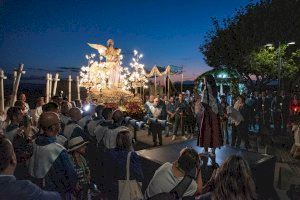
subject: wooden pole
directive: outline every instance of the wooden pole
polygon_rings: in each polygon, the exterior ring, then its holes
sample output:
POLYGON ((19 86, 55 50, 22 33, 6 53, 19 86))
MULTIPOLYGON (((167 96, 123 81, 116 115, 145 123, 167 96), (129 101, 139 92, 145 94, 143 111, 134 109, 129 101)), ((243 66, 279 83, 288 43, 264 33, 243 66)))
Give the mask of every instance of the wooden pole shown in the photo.
POLYGON ((52 83, 53 81, 52 74, 49 74, 49 101, 51 99, 52 95, 52 83))
POLYGON ((56 72, 54 80, 53 91, 52 95, 55 96, 56 94, 57 86, 57 82, 60 81, 59 76, 58 72, 57 74, 56 72))
POLYGON ((181 94, 183 91, 183 73, 182 71, 181 84, 181 94))
POLYGON ((170 76, 168 76, 168 84, 167 82, 168 88, 168 101, 170 98, 170 76))
POLYGON ((45 99, 45 103, 48 103, 49 101, 49 73, 47 73, 46 76, 46 89, 45 93, 46 97, 45 99))
POLYGON ((17 75, 14 87, 13 88, 12 98, 11 103, 11 105, 12 107, 17 99, 17 95, 20 81, 21 77, 21 75, 25 73, 23 70, 24 66, 24 64, 20 64, 18 69, 17 71, 17 75))
POLYGON ((80 100, 81 99, 80 94, 80 78, 78 75, 76 78, 77 94, 77 99, 80 100))
POLYGON ((71 92, 72 78, 70 74, 68 77, 68 99, 70 103, 71 101, 71 92))
POLYGON ((2 70, 0 70, 0 114, 3 113, 5 108, 4 107, 4 82, 3 80, 7 78, 4 76, 4 71, 2 70))
POLYGON ((157 93, 157 77, 155 72, 155 94, 154 94, 156 97, 157 93))

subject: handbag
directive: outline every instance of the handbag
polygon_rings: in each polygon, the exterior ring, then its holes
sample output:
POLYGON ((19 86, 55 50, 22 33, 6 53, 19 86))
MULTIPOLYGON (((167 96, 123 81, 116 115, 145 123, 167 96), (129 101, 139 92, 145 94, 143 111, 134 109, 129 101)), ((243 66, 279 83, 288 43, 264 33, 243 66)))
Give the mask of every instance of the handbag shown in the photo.
POLYGON ((141 200, 143 199, 143 195, 141 191, 141 187, 137 181, 135 180, 130 180, 130 161, 131 153, 133 152, 129 152, 127 156, 126 171, 126 180, 120 180, 118 181, 119 191, 118 200, 141 200))

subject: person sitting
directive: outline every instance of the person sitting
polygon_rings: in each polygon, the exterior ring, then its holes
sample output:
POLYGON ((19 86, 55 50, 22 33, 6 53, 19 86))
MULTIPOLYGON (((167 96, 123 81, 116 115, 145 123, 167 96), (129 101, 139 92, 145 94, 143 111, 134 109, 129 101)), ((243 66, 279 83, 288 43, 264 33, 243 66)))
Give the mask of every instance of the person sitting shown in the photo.
POLYGON ((36 200, 45 200, 43 199, 52 200, 60 200, 61 198, 58 192, 51 192, 45 191, 38 187, 38 186, 27 180, 16 180, 14 173, 17 163, 16 155, 13 149, 12 143, 4 136, 0 134, 0 161, 1 159, 0 166, 0 196, 2 200, 18 199, 27 200, 35 199, 36 200))
POLYGON ((94 132, 98 124, 101 124, 104 120, 103 116, 102 115, 103 110, 105 107, 106 106, 99 104, 101 105, 97 105, 95 109, 95 114, 96 116, 91 120, 87 123, 87 130, 89 134, 89 135, 95 137, 94 132))
POLYGON ((69 140, 74 137, 76 137, 80 136, 84 138, 84 139, 88 139, 87 138, 84 132, 82 127, 78 124, 78 121, 82 118, 81 111, 78 109, 80 108, 71 108, 69 112, 69 113, 71 120, 65 127, 63 133, 64 136, 69 140))
POLYGON ((108 196, 108 199, 118 199, 118 180, 126 180, 126 165, 128 153, 131 152, 129 166, 130 180, 136 180, 142 187, 143 176, 143 172, 140 161, 138 155, 134 152, 132 144, 132 134, 127 130, 118 132, 116 139, 116 144, 115 148, 108 150, 105 154, 105 166, 106 172, 105 178, 106 188, 106 192, 108 196))
POLYGON ((200 168, 199 163, 199 155, 194 149, 190 148, 185 148, 181 150, 179 158, 173 163, 167 162, 157 169, 147 188, 145 192, 145 200, 157 194, 166 192, 170 192, 176 185, 180 183, 184 176, 189 173, 195 168, 197 169, 197 179, 192 181, 190 185, 186 191, 183 196, 185 197, 192 196, 196 194, 200 194, 202 191, 202 177, 200 168))
POLYGON ((201 200, 217 199, 222 199, 241 200, 239 199, 247 200, 251 200, 256 199, 257 195, 256 194, 255 185, 251 175, 251 171, 249 166, 247 162, 240 156, 236 155, 232 155, 226 159, 222 165, 216 170, 214 172, 211 178, 203 188, 203 195, 199 196, 201 200))
POLYGON ((64 147, 56 142, 56 137, 60 130, 60 120, 58 114, 53 112, 45 112, 40 116, 39 125, 43 132, 37 138, 33 143, 33 154, 29 162, 29 172, 32 177, 38 182, 40 186, 50 191, 57 191, 64 197, 68 196, 75 190, 77 182, 77 175, 72 163, 66 150, 64 147))
POLYGON ((68 151, 71 155, 71 158, 73 162, 78 178, 79 184, 79 189, 80 191, 75 195, 77 199, 88 199, 88 190, 90 185, 91 179, 90 170, 87 162, 84 156, 86 152, 86 146, 88 143, 88 141, 84 141, 82 137, 78 136, 80 137, 75 137, 68 141, 68 151))

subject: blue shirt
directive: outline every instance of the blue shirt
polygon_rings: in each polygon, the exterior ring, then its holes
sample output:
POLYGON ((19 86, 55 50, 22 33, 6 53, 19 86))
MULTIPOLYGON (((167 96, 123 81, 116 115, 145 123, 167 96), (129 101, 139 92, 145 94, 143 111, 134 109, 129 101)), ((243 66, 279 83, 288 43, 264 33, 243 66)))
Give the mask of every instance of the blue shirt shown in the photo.
POLYGON ((15 180, 17 179, 13 176, 5 175, 0 175, 0 199, 3 200, 33 200, 31 199, 38 200, 45 200, 43 199, 52 200, 60 200, 61 198, 58 192, 51 192, 45 191, 38 187, 38 186, 27 180, 15 180))
MULTIPOLYGON (((75 188, 77 181, 77 175, 69 155, 66 150, 63 150, 55 161, 47 174, 45 178, 45 182, 46 184, 45 189, 49 190, 50 191, 57 191, 62 194, 64 194, 71 191, 71 190, 75 188)), ((37 139, 36 140, 36 144, 40 146, 44 146, 54 142, 56 141, 56 137, 50 137, 43 135, 39 135, 37 139)))
MULTIPOLYGON (((106 178, 105 176, 107 186, 109 190, 109 194, 115 193, 113 194, 117 195, 118 191, 118 180, 125 180, 126 178, 126 167, 127 155, 129 151, 116 148, 114 149, 110 149, 105 152, 105 159, 106 157, 104 164, 105 169, 107 169, 106 174, 106 178)), ((132 152, 130 160, 130 179, 133 180, 137 180, 138 182, 142 182, 143 178, 143 173, 140 161, 138 155, 134 152, 132 152)), ((114 198, 110 197, 112 198, 110 199, 116 199, 114 198)))

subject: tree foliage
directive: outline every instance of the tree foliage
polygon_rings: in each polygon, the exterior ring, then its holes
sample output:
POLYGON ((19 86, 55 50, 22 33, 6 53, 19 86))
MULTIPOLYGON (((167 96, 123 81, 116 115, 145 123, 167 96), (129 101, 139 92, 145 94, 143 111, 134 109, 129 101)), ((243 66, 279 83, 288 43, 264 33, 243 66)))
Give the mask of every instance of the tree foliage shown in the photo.
MULTIPOLYGON (((204 43, 201 45, 200 50, 203 54, 208 65, 214 67, 225 67, 236 70, 243 76, 245 81, 252 83, 252 76, 262 76, 265 80, 260 83, 264 84, 276 76, 274 76, 278 62, 276 53, 262 48, 265 44, 270 43, 276 44, 276 50, 280 41, 283 45, 291 41, 295 41, 298 47, 300 43, 300 0, 263 0, 257 3, 251 3, 245 7, 238 10, 233 17, 224 19, 222 22, 213 19, 213 29, 207 33, 204 43)), ((284 59, 284 66, 293 65, 297 65, 296 57, 292 57, 292 52, 283 50, 288 55, 288 59, 284 59)), ((291 72, 295 70, 293 66, 292 68, 291 72)), ((293 51, 297 48, 293 46, 293 51)))

